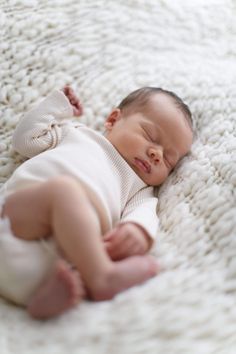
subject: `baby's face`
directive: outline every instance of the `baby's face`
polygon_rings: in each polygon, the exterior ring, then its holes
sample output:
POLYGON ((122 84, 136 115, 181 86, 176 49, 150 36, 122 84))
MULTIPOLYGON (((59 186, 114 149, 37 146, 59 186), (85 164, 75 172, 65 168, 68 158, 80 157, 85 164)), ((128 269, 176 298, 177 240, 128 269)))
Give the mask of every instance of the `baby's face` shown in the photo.
POLYGON ((167 177, 174 168, 179 160, 188 153, 191 147, 193 136, 192 132, 186 119, 181 111, 175 104, 170 97, 163 94, 154 94, 141 112, 131 112, 125 115, 118 109, 113 110, 105 122, 106 131, 105 136, 113 145, 131 167, 144 182, 149 185, 156 186, 164 182, 167 177))

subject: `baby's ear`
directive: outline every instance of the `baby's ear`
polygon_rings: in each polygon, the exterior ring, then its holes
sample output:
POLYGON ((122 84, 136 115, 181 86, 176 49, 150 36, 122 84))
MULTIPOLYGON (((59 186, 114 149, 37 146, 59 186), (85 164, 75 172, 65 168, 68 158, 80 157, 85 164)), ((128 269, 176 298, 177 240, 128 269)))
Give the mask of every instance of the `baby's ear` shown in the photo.
POLYGON ((117 108, 113 110, 112 111, 107 118, 104 124, 104 125, 107 130, 110 130, 121 117, 121 110, 117 108))

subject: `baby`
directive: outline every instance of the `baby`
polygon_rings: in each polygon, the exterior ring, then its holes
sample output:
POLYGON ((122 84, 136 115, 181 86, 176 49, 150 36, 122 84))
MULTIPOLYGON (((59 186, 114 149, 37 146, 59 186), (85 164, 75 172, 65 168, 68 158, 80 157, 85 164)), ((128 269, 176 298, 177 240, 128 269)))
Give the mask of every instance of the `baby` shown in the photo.
POLYGON ((105 122, 105 131, 103 135, 83 125, 68 120, 72 115, 79 116, 82 112, 79 100, 69 86, 62 90, 53 92, 37 106, 25 115, 16 128, 13 138, 13 148, 28 159, 17 169, 3 187, 0 208, 0 290, 0 294, 20 305, 25 305, 31 315, 38 318, 46 318, 57 315, 76 304, 86 294, 93 300, 105 300, 113 298, 119 292, 141 283, 157 274, 158 266, 154 258, 146 254, 153 245, 158 225, 156 210, 157 199, 154 195, 154 187, 163 183, 181 158, 185 156, 190 150, 193 138, 191 114, 187 105, 174 93, 159 88, 145 87, 130 93, 108 116, 105 122))

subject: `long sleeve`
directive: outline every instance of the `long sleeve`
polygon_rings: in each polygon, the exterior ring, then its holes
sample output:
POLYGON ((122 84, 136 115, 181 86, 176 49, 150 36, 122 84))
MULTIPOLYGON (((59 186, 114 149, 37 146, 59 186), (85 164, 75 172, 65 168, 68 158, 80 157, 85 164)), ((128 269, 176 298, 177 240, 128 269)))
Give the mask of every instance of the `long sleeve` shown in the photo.
POLYGON ((18 124, 14 132, 12 141, 13 149, 20 153, 22 155, 30 158, 46 150, 54 148, 61 140, 65 131, 65 126, 61 122, 65 119, 73 116, 73 110, 69 101, 62 91, 56 90, 50 94, 34 108, 24 115, 18 124))
POLYGON ((159 222, 157 215, 156 210, 158 199, 153 196, 153 191, 152 187, 148 187, 141 190, 133 196, 126 206, 122 214, 120 222, 133 222, 143 227, 144 229, 149 235, 151 239, 155 240, 157 233, 159 222))

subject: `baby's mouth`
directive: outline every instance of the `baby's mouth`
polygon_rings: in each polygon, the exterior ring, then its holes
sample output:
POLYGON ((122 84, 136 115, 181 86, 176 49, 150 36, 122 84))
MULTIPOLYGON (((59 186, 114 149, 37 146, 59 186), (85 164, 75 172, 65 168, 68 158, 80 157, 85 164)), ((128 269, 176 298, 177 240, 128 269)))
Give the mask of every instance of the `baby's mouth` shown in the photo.
POLYGON ((134 161, 135 159, 135 163, 138 168, 142 171, 149 174, 151 173, 151 166, 147 161, 139 159, 140 158, 135 158, 134 161))

